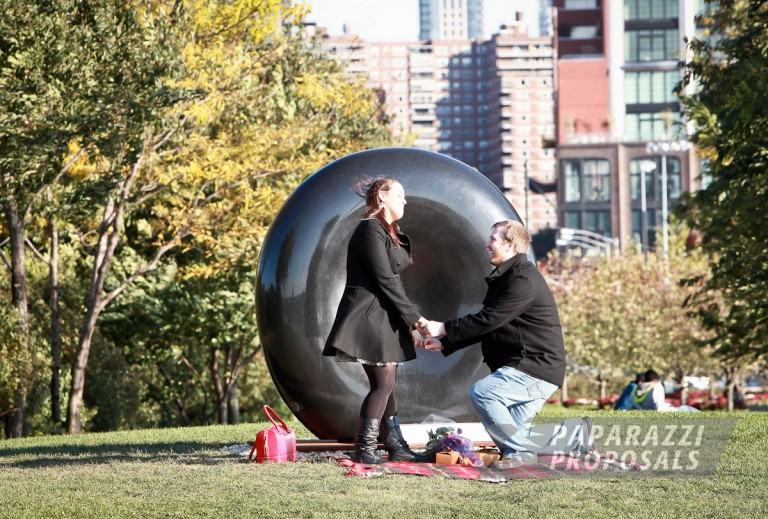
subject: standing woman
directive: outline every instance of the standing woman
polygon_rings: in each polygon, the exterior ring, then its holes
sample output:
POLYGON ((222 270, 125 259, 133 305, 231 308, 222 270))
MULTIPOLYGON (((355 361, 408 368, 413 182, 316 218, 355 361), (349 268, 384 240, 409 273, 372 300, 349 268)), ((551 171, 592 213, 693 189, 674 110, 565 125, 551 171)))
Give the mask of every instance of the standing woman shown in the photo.
POLYGON ((426 321, 406 295, 399 275, 411 264, 410 242, 407 236, 401 233, 396 221, 403 217, 406 201, 403 186, 392 177, 379 177, 358 182, 356 193, 365 199, 366 209, 364 216, 354 232, 348 245, 346 284, 331 331, 322 354, 333 357, 340 362, 355 362, 361 364, 370 382, 370 390, 362 404, 355 442, 354 462, 381 463, 384 459, 375 455, 380 426, 390 461, 413 461, 417 456, 409 448, 402 436, 397 417, 397 404, 394 391, 398 367, 405 362, 416 358, 413 339, 415 325, 426 321))

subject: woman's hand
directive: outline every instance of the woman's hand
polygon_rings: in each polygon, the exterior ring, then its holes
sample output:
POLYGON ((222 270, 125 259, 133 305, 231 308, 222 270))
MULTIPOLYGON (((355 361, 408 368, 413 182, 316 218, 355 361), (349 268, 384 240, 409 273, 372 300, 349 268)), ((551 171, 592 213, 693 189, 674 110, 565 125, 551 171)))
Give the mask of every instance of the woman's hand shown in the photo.
POLYGON ((427 338, 432 337, 439 337, 445 335, 446 331, 445 328, 444 323, 436 321, 431 321, 427 320, 422 317, 418 322, 417 320, 416 326, 422 335, 427 338))
POLYGON ((415 328, 411 330, 411 331, 413 346, 416 348, 422 348, 421 343, 424 339, 424 338, 421 334, 418 329, 415 328))

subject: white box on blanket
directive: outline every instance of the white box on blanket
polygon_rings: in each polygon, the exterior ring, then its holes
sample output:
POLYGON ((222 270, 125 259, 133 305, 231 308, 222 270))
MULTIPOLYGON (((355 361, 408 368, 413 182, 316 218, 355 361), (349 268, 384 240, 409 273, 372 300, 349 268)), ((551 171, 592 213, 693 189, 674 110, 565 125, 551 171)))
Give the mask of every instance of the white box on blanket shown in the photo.
POLYGON ((404 439, 413 447, 424 446, 429 440, 429 431, 435 431, 442 427, 453 427, 453 433, 468 439, 473 442, 493 442, 481 423, 464 423, 446 422, 444 423, 430 423, 400 424, 401 429, 404 439))

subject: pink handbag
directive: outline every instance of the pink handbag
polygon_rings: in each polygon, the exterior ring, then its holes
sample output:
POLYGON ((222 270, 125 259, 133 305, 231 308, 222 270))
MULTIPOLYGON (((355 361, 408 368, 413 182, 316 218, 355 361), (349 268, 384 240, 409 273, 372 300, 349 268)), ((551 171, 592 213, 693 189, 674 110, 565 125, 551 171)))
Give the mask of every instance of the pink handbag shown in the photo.
POLYGON ((286 424, 269 405, 264 405, 263 410, 273 425, 259 432, 249 454, 249 459, 253 459, 254 450, 256 453, 255 462, 260 463, 267 461, 281 462, 297 460, 296 441, 295 431, 286 424))

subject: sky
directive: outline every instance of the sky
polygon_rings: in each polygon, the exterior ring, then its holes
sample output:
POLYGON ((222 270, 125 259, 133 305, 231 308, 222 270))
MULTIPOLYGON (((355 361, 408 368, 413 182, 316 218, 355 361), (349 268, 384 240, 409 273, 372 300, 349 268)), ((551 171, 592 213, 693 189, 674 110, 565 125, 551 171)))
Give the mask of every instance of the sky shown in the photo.
MULTIPOLYGON (((318 26, 327 28, 331 35, 343 35, 343 25, 347 25, 349 32, 360 35, 362 39, 369 41, 413 41, 418 39, 419 25, 419 17, 418 12, 419 0, 304 0, 311 6, 312 12, 307 16, 306 21, 316 22, 318 26)), ((496 31, 501 24, 513 20, 515 11, 524 11, 523 19, 529 23, 529 34, 538 36, 538 0, 484 0, 485 22, 487 36, 496 31)))

